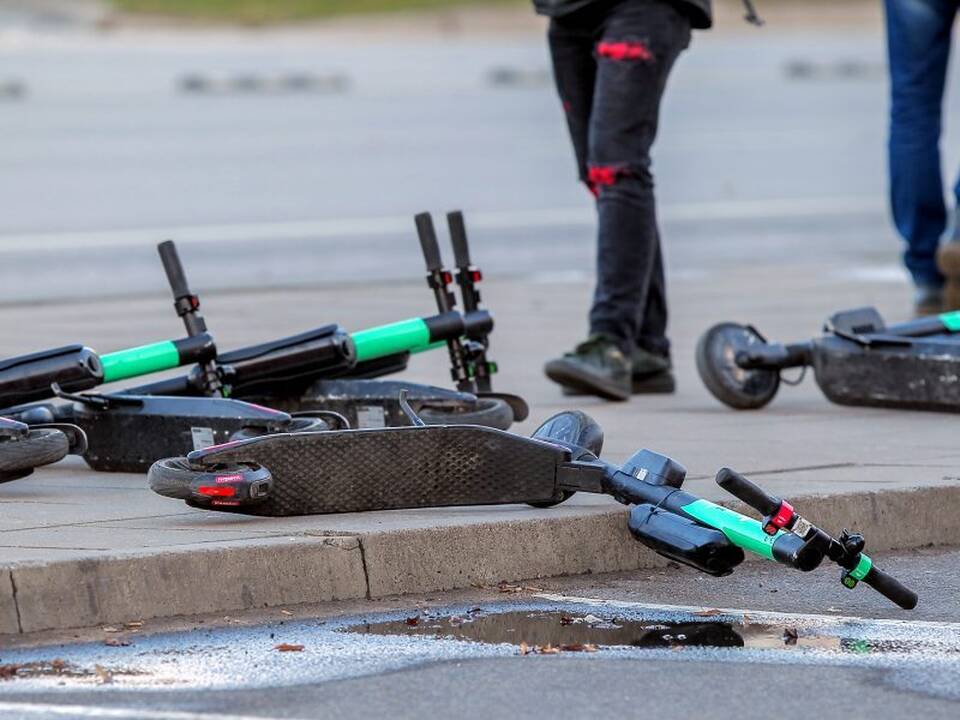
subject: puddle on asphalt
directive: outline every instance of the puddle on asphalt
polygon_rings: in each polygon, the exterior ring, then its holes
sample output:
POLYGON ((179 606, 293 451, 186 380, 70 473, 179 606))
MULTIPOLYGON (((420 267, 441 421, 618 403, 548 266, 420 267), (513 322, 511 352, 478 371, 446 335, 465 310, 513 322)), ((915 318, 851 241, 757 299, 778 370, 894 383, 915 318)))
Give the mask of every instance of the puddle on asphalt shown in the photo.
POLYGON ((714 648, 783 649, 812 648, 854 653, 905 652, 922 650, 904 641, 849 639, 817 632, 813 629, 774 624, 754 623, 733 623, 723 620, 668 622, 611 616, 583 615, 554 611, 513 611, 501 613, 486 613, 478 608, 460 615, 435 616, 425 615, 348 627, 344 631, 364 634, 398 636, 420 636, 454 639, 490 644, 512 644, 530 651, 590 651, 604 647, 663 648, 703 647, 714 648))
POLYGON ((95 665, 91 668, 83 667, 58 659, 48 661, 44 661, 4 664, 0 664, 0 682, 21 679, 44 678, 59 678, 65 681, 89 680, 101 684, 110 684, 115 676, 136 676, 144 673, 128 669, 95 665))

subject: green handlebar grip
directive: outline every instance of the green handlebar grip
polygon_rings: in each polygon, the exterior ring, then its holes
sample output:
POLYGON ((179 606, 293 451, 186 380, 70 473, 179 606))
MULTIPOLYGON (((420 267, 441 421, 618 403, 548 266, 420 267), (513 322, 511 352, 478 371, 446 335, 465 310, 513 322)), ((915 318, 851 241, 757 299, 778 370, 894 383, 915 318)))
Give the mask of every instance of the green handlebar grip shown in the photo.
POLYGON ((360 331, 350 334, 356 346, 356 353, 358 362, 384 357, 403 352, 416 352, 427 348, 430 344, 430 330, 422 318, 413 318, 406 320, 360 331))
POLYGON ((135 377, 178 367, 181 361, 179 351, 173 341, 164 341, 142 346, 107 354, 101 356, 105 383, 135 377))

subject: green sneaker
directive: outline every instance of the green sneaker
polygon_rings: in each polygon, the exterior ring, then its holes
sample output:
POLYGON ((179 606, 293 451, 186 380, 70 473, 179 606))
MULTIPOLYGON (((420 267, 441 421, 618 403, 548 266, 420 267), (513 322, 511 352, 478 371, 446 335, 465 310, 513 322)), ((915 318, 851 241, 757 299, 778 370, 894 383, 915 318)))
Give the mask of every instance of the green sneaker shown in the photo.
MULTIPOLYGON (((631 390, 632 394, 669 394, 675 392, 676 387, 670 358, 654 354, 636 347, 632 355, 631 390)), ((573 387, 565 386, 561 389, 565 396, 581 396, 585 393, 573 387)))
POLYGON ((546 376, 566 389, 571 389, 582 394, 595 395, 611 400, 623 401, 629 399, 631 391, 631 370, 630 363, 615 341, 608 336, 598 334, 592 336, 562 357, 548 362, 544 369, 546 376))

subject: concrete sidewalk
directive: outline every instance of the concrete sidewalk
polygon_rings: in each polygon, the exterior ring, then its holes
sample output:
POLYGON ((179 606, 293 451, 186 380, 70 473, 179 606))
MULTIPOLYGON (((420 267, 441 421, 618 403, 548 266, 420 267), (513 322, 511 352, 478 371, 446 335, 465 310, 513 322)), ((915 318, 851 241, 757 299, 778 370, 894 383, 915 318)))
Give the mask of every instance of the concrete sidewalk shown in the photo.
MULTIPOLYGON (((651 567, 664 562, 632 541, 625 527, 625 510, 608 498, 579 496, 561 507, 542 511, 520 506, 438 509, 280 519, 260 519, 201 512, 150 493, 142 476, 92 473, 75 458, 0 488, 0 635, 290 604, 424 592, 539 577, 651 567)), ((492 354, 502 367, 498 388, 523 394, 531 402, 532 418, 517 430, 526 433, 555 411, 578 406, 595 416, 606 430, 605 457, 618 462, 642 446, 669 454, 689 467, 689 489, 713 500, 722 498, 711 478, 721 465, 735 467, 795 501, 800 510, 832 531, 848 526, 864 532, 873 551, 960 542, 960 457, 950 416, 830 406, 809 377, 799 388, 784 387, 769 409, 739 414, 719 406, 702 387, 693 366, 693 347, 700 332, 717 320, 750 321, 773 339, 796 340, 815 334, 823 318, 836 309, 874 302, 891 320, 902 319, 909 300, 906 287, 866 273, 845 277, 826 264, 794 264, 788 273, 772 262, 718 273, 681 273, 672 280, 673 326, 679 390, 675 397, 638 398, 625 404, 566 400, 541 375, 542 360, 579 340, 590 287, 583 279, 487 282, 485 298, 498 316, 492 354)), ((418 283, 385 292, 354 286, 244 295, 227 293, 206 297, 204 310, 222 349, 304 329, 334 318, 351 329, 432 311, 429 295, 418 283)), ((103 305, 92 301, 63 305, 0 308, 0 326, 17 332, 0 333, 0 355, 56 345, 74 337, 102 351, 182 333, 163 296, 103 305)), ((407 378, 440 383, 447 375, 444 352, 417 356, 407 378)))

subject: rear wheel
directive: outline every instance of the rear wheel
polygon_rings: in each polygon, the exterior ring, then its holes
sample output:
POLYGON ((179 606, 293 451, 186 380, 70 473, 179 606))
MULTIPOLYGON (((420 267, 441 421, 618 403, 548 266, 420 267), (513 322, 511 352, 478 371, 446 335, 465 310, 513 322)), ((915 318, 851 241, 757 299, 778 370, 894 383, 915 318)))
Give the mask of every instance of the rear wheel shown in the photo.
POLYGON ((248 504, 260 502, 268 496, 272 480, 269 470, 259 465, 236 464, 216 466, 199 470, 193 468, 187 458, 178 457, 157 460, 148 471, 148 482, 152 491, 168 498, 216 503, 219 498, 223 498, 231 504, 248 504), (204 493, 204 487, 211 491, 204 493))
POLYGON ((735 361, 738 353, 758 344, 766 344, 765 340, 752 328, 734 323, 721 323, 711 328, 699 339, 696 350, 696 364, 701 380, 714 397, 731 408, 744 410, 761 408, 768 404, 777 393, 780 382, 779 370, 762 368, 750 369, 741 368, 735 361))
POLYGON ((514 420, 514 412, 510 404, 501 398, 487 397, 479 397, 475 405, 461 405, 450 407, 425 405, 417 411, 417 416, 429 425, 476 425, 503 430, 509 429, 514 420))
POLYGON ((0 482, 15 479, 29 473, 33 468, 56 462, 64 458, 69 453, 69 441, 66 435, 58 430, 50 429, 37 429, 29 432, 25 437, 0 439, 0 482))

